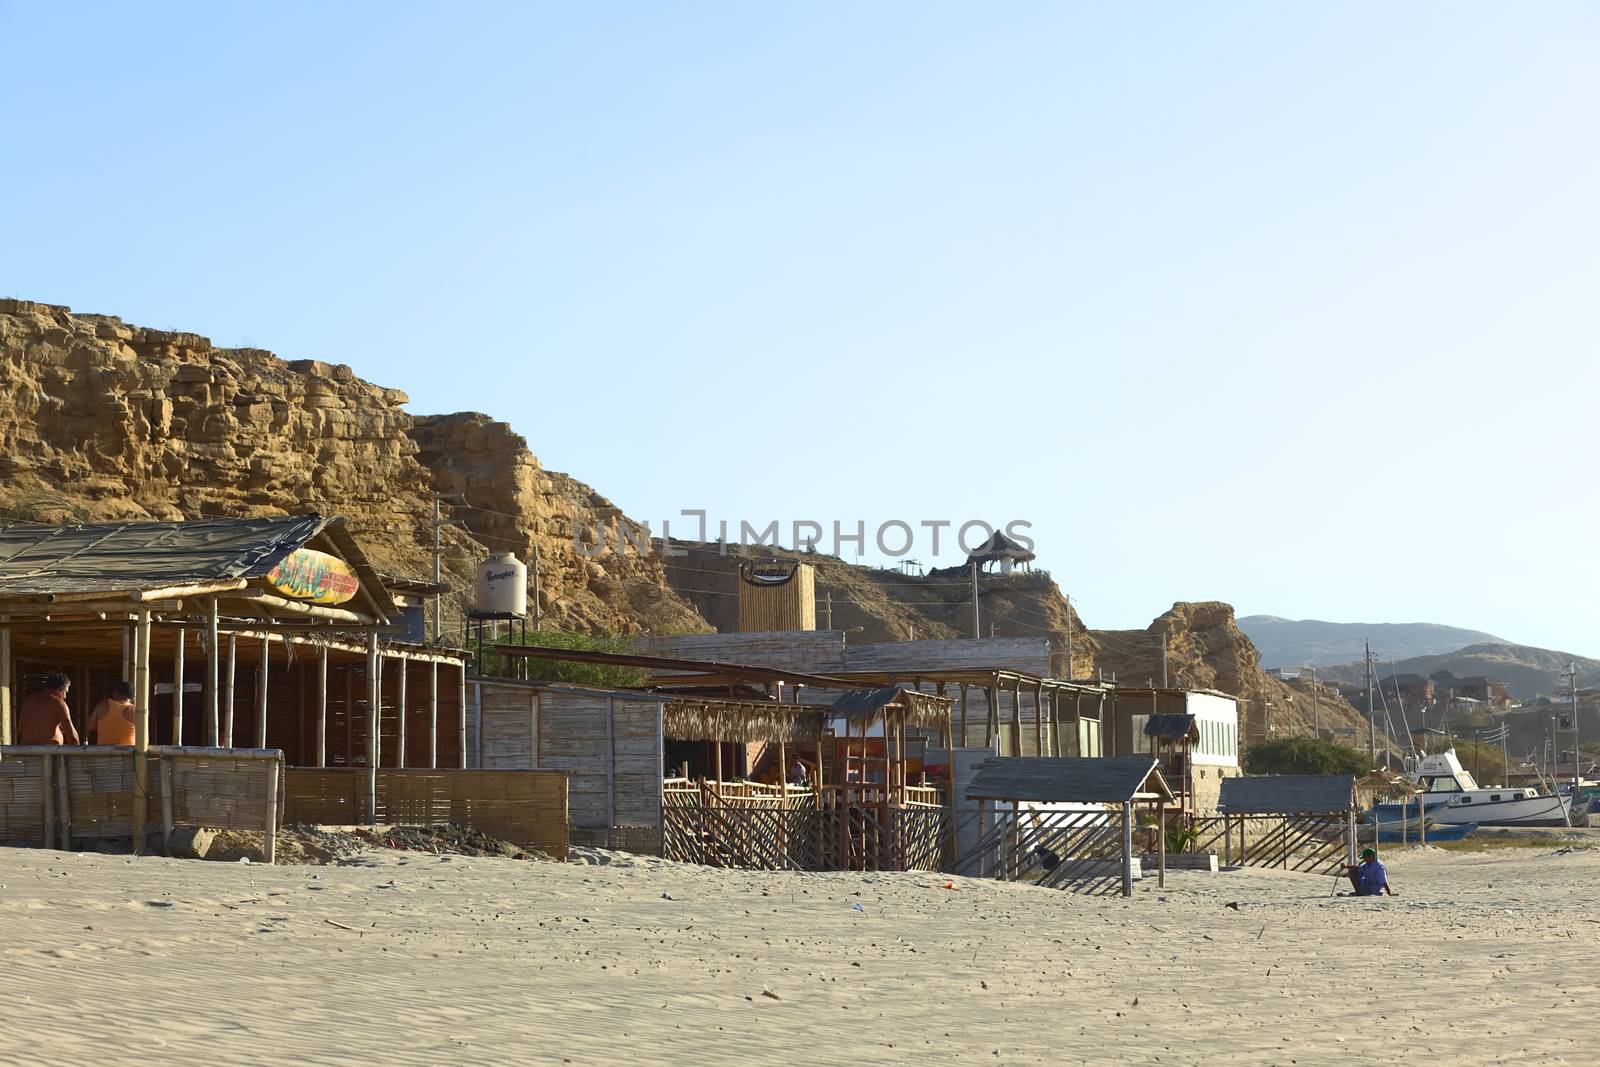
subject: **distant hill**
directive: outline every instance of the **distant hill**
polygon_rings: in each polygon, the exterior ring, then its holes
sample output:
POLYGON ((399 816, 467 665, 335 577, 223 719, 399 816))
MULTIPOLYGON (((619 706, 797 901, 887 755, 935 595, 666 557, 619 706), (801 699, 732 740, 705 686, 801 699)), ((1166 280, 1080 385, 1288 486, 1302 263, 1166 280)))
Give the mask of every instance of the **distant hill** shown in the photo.
POLYGON ((1446 653, 1476 644, 1508 645, 1502 638, 1482 632, 1429 623, 1337 623, 1314 620, 1293 620, 1267 615, 1239 617, 1236 624, 1259 650, 1263 667, 1304 666, 1329 666, 1361 661, 1364 643, 1370 640, 1374 653, 1389 661, 1446 653))
MULTIPOLYGON (((1564 696, 1567 690, 1565 671, 1569 662, 1577 666, 1577 683, 1580 689, 1600 685, 1600 661, 1564 652, 1498 642, 1476 644, 1447 653, 1401 659, 1391 664, 1387 656, 1376 666, 1380 677, 1409 673, 1427 677, 1439 671, 1449 671, 1458 677, 1484 676, 1507 682, 1513 698, 1529 700, 1541 695, 1564 696)), ((1363 666, 1357 662, 1318 670, 1319 681, 1354 684, 1363 680, 1363 666)))

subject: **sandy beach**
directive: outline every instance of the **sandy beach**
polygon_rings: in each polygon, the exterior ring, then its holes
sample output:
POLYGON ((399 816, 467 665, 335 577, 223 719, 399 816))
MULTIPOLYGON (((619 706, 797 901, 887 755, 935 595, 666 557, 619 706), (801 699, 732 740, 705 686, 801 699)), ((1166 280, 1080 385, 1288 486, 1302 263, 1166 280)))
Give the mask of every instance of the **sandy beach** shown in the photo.
POLYGON ((1332 898, 1332 878, 1267 871, 1171 874, 1164 892, 1143 884, 1133 899, 1080 897, 1031 887, 927 875, 781 874, 702 869, 631 858, 600 866, 379 851, 342 866, 267 866, 0 849, 0 933, 6 955, 0 985, 12 1012, 0 1038, 0 1061, 24 1063, 702 1063, 1303 1064, 1433 1053, 1464 1063, 1594 1063, 1600 1032, 1594 1013, 1600 919, 1590 904, 1600 850, 1537 847, 1455 855, 1435 849, 1391 853, 1390 871, 1403 896, 1378 901, 1332 898))

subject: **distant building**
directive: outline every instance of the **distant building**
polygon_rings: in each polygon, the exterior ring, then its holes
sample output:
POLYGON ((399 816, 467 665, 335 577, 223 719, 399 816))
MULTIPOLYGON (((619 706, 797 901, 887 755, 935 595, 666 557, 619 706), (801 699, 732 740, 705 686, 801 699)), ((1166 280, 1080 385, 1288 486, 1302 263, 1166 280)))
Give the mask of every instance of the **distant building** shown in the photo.
POLYGON ((1452 702, 1470 700, 1499 709, 1509 708, 1511 702, 1508 683, 1483 676, 1474 676, 1465 678, 1456 678, 1450 684, 1448 692, 1452 702))
POLYGON ((1399 702, 1402 707, 1414 709, 1424 707, 1433 703, 1436 695, 1436 682, 1411 672, 1381 679, 1375 683, 1386 699, 1399 702))

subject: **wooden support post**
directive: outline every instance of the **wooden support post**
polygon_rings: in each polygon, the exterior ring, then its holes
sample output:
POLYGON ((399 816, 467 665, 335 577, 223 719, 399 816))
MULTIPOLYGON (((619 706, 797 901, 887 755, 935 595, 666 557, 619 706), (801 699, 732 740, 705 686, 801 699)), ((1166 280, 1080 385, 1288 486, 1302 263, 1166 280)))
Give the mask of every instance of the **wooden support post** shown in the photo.
POLYGON ((161 800, 163 831, 162 844, 163 854, 170 849, 175 824, 173 790, 173 776, 171 759, 162 755, 158 760, 162 795, 161 800))
POLYGON ((1355 864, 1357 857, 1357 835, 1356 812, 1353 806, 1346 814, 1346 864, 1355 864))
POLYGON ((151 613, 148 608, 142 608, 137 612, 136 660, 134 672, 135 714, 133 832, 135 856, 144 853, 148 803, 149 708, 152 689, 150 675, 151 613))
POLYGON ((268 691, 270 667, 270 636, 264 635, 261 640, 260 658, 257 675, 257 691, 256 696, 257 716, 256 747, 266 749, 267 743, 268 691))
POLYGON ((825 818, 826 820, 825 801, 827 794, 825 789, 824 750, 826 739, 825 730, 819 730, 816 752, 816 765, 814 787, 817 816, 816 825, 817 856, 820 869, 827 869, 829 864, 826 852, 825 818))
POLYGON ((174 651, 173 670, 172 730, 172 745, 183 746, 184 683, 186 630, 180 626, 175 629, 176 642, 174 651))
POLYGON ((438 713, 438 684, 439 664, 434 660, 430 665, 428 756, 428 768, 437 769, 438 713))
MULTIPOLYGON (((980 842, 986 838, 990 830, 991 819, 990 814, 992 802, 988 799, 980 799, 978 803, 978 826, 975 836, 980 842)), ((989 849, 983 849, 979 854, 977 864, 977 877, 987 877, 989 871, 989 849)))
POLYGON ((1158 866, 1158 888, 1165 888, 1166 858, 1166 814, 1164 801, 1157 800, 1157 823, 1156 827, 1158 866))
POLYGON ((466 691, 467 666, 463 661, 459 671, 459 688, 458 703, 460 712, 459 723, 460 766, 463 770, 468 767, 467 757, 466 722, 467 724, 466 691))
POLYGON ((70 761, 66 754, 71 749, 64 749, 60 759, 60 765, 55 781, 57 796, 57 816, 60 827, 59 843, 63 850, 72 850, 72 824, 70 804, 69 771, 70 761))
POLYGON ((1042 682, 1036 682, 1034 689, 1034 706, 1036 733, 1035 755, 1039 757, 1044 757, 1046 753, 1045 742, 1046 733, 1045 728, 1045 718, 1043 712, 1043 690, 1042 682))
POLYGON ((984 735, 984 746, 988 747, 994 743, 995 736, 998 732, 998 685, 991 683, 985 690, 987 704, 984 735))
POLYGON ((1133 822, 1131 801, 1124 801, 1121 806, 1122 868, 1122 896, 1131 897, 1133 888, 1132 869, 1133 853, 1132 830, 1133 822))
POLYGON ((11 637, 10 626, 0 626, 0 745, 11 745, 16 734, 13 729, 13 699, 11 637))
POLYGON ((381 698, 379 675, 380 663, 378 637, 376 632, 369 634, 367 654, 367 697, 368 705, 366 751, 365 800, 365 814, 369 825, 375 825, 377 821, 376 795, 377 787, 379 715, 379 702, 381 698))
POLYGON ((280 760, 270 758, 266 763, 267 769, 265 849, 267 864, 275 864, 278 815, 278 796, 280 776, 280 760))
POLYGON ((217 596, 209 598, 207 610, 207 635, 206 639, 207 667, 206 679, 207 721, 206 744, 214 748, 220 744, 219 712, 220 700, 219 684, 220 666, 219 631, 219 606, 217 596))
POLYGON ((55 755, 46 753, 42 758, 42 803, 43 825, 43 846, 47 849, 55 849, 55 802, 54 775, 55 755))
POLYGON ((1223 815, 1224 822, 1223 833, 1224 853, 1223 864, 1228 867, 1232 867, 1232 815, 1223 815))
POLYGON ((1020 680, 1013 682, 1011 710, 1011 724, 1012 755, 1019 757, 1024 755, 1022 742, 1020 700, 1020 680))
POLYGON ((398 721, 397 726, 397 747, 395 767, 401 769, 406 768, 407 724, 407 714, 409 659, 402 654, 397 660, 398 671, 397 706, 398 721))
MULTIPOLYGON (((1424 795, 1418 792, 1417 796, 1418 818, 1418 829, 1419 845, 1427 845, 1426 834, 1426 823, 1425 814, 1424 795)), ((1575 753, 1574 760, 1578 759, 1575 753)))
POLYGON ((235 691, 237 656, 237 634, 229 633, 226 673, 223 688, 224 717, 223 724, 223 747, 234 748, 235 691))
POLYGON ((968 711, 968 686, 963 682, 959 687, 959 729, 960 739, 958 743, 960 747, 965 747, 967 743, 968 711))

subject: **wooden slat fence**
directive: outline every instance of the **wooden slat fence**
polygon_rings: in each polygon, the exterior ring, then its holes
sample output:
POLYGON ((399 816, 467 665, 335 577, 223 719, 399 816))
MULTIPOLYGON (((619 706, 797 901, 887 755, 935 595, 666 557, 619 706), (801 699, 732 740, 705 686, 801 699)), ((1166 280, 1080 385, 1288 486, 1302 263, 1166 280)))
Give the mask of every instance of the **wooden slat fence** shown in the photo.
MULTIPOLYGON (((702 783, 673 778, 663 789, 663 855, 670 859, 713 866, 777 870, 939 870, 948 864, 951 850, 951 829, 949 811, 942 803, 915 802, 889 807, 881 787, 807 789, 750 783, 702 783)), ((918 797, 936 801, 939 791, 930 788, 918 791, 918 797)))
POLYGON ((1273 867, 1310 873, 1331 874, 1337 872, 1348 857, 1352 844, 1348 837, 1349 825, 1345 813, 1326 814, 1217 816, 1195 820, 1196 838, 1192 849, 1197 852, 1215 851, 1225 866, 1273 867))
POLYGON ((1120 892, 1122 845, 1119 815, 1108 811, 1042 811, 1025 809, 994 812, 991 824, 953 867, 953 873, 982 877, 1030 881, 1040 885, 1092 895, 1120 892))
MULTIPOLYGON (((377 774, 377 822, 402 825, 457 825, 467 827, 564 860, 569 846, 566 774, 536 770, 380 769, 377 774)), ((284 818, 287 822, 350 825, 365 822, 364 800, 366 777, 364 768, 291 768, 285 773, 284 818)))

